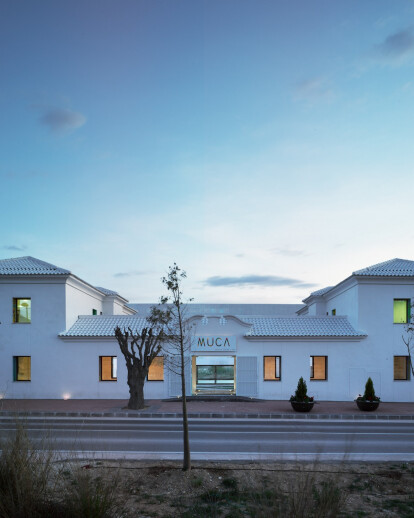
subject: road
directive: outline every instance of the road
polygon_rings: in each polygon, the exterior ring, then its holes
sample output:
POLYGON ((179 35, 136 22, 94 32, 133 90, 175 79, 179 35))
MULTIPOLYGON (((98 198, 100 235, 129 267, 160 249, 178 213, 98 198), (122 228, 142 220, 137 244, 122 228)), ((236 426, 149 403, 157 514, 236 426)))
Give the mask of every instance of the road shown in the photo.
MULTIPOLYGON (((291 420, 287 421, 235 419, 192 419, 190 423, 190 443, 193 459, 226 460, 293 460, 318 458, 322 460, 414 460, 414 423, 409 421, 378 421, 360 422, 329 420, 291 420)), ((74 452, 83 457, 129 458, 144 459, 179 459, 182 455, 182 432, 180 419, 86 418, 27 418, 24 422, 29 436, 38 448, 45 445, 61 452, 74 452)), ((0 440, 13 436, 17 426, 13 418, 0 417, 0 440)))

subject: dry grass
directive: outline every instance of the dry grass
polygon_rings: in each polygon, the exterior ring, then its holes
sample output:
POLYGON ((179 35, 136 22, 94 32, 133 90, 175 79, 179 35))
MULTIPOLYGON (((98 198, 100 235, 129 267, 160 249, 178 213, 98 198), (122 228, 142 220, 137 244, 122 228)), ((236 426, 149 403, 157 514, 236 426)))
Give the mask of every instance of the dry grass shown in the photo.
POLYGON ((125 514, 119 486, 119 474, 112 472, 110 477, 103 479, 82 466, 74 459, 63 462, 56 462, 56 456, 45 438, 41 446, 35 449, 28 437, 24 427, 21 423, 17 423, 16 431, 11 439, 0 444, 2 452, 0 458, 0 518, 121 518, 125 514))
POLYGON ((180 463, 166 462, 159 464, 154 462, 90 460, 58 459, 45 439, 42 449, 35 449, 26 434, 24 426, 20 425, 11 440, 1 444, 0 469, 0 518, 100 518, 143 517, 176 518, 295 518, 414 517, 414 465, 406 463, 245 463, 198 462, 190 472, 182 472, 180 463))

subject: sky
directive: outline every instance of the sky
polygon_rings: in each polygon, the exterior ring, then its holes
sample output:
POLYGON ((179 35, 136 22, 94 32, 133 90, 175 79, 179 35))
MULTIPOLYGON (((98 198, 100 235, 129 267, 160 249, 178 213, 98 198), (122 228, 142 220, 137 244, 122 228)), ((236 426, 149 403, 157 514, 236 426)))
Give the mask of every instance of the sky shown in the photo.
POLYGON ((414 225, 412 217, 414 186, 414 3, 410 0, 205 0, 72 0, 68 2, 20 0, 2 0, 0 8, 0 259, 30 255, 68 269, 91 284, 116 290, 132 302, 156 302, 164 292, 160 279, 174 262, 187 272, 184 295, 199 303, 298 303, 314 290, 340 282, 353 271, 395 257, 414 260, 414 225))

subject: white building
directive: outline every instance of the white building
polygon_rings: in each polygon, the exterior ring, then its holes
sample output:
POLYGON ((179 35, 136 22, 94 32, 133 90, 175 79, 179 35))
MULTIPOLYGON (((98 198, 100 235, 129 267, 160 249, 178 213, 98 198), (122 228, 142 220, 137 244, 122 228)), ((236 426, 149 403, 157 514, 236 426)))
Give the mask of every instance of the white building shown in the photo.
MULTIPOLYGON (((376 392, 383 401, 413 401, 414 394, 406 348, 401 337, 404 332, 414 294, 414 261, 394 259, 355 272, 337 285, 313 292, 303 301, 306 305, 248 304, 193 304, 188 307, 196 329, 187 367, 187 394, 214 393, 229 393, 266 399, 289 399, 301 375, 307 381, 309 394, 320 400, 351 400, 363 391, 368 375, 373 379, 376 392)), ((91 285, 66 270, 31 257, 0 260, 0 398, 128 398, 125 364, 114 336, 114 327, 140 329, 145 326, 149 304, 131 304, 116 292, 91 285)), ((165 367, 161 356, 152 366, 145 390, 146 398, 166 398, 181 393, 178 377, 165 367)))

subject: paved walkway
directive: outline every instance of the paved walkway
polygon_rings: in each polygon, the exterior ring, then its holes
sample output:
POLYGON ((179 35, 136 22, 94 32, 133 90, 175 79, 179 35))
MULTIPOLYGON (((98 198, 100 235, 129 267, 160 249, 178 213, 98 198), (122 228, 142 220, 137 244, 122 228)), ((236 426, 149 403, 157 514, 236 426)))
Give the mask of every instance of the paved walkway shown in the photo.
MULTIPOLYGON (((303 414, 294 412, 288 401, 265 400, 249 400, 247 401, 189 401, 187 405, 189 417, 222 418, 244 418, 291 419, 295 418, 306 419, 359 419, 414 420, 414 403, 390 403, 382 402, 376 412, 361 412, 353 401, 349 402, 317 402, 311 412, 303 414)), ((174 400, 146 400, 146 409, 139 411, 126 410, 127 400, 111 399, 71 399, 67 400, 49 399, 2 399, 0 403, 0 416, 14 415, 16 413, 33 416, 102 417, 155 417, 170 418, 181 417, 181 402, 174 400)))

